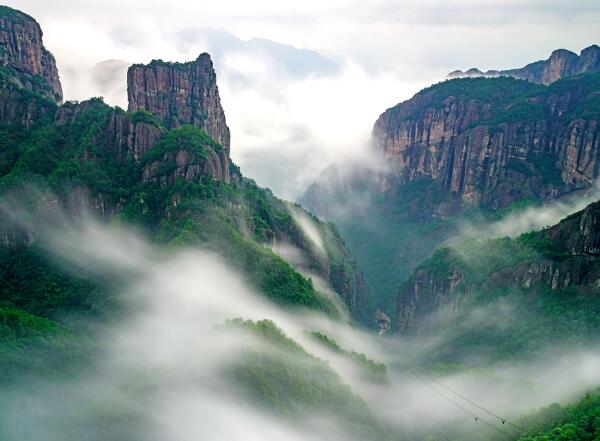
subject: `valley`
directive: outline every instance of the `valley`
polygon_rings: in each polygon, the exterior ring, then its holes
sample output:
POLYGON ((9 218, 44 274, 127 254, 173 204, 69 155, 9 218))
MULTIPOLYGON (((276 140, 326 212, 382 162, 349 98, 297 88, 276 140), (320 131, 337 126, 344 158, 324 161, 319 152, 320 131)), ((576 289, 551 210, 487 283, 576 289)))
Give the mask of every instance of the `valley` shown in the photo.
POLYGON ((383 112, 373 125, 369 161, 333 163, 296 202, 283 200, 248 177, 232 158, 236 134, 229 129, 212 57, 204 51, 189 61, 154 60, 130 65, 126 76, 128 109, 109 105, 100 97, 65 102, 55 58, 44 45, 42 29, 33 17, 7 6, 0 7, 0 438, 7 441, 240 439, 315 440, 522 440, 596 440, 600 433, 600 259, 600 52, 594 44, 580 54, 555 51, 549 58, 518 69, 457 72, 383 112))

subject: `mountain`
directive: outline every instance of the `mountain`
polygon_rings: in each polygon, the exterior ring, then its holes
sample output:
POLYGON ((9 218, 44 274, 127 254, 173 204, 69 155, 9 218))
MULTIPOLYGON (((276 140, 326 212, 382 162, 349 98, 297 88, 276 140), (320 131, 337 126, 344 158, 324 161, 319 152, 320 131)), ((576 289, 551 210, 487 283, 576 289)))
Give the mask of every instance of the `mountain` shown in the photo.
POLYGON ((600 87, 600 74, 590 74, 561 80, 547 87, 508 78, 459 79, 438 84, 420 92, 411 99, 384 112, 375 123, 373 134, 375 145, 382 150, 389 172, 383 183, 385 189, 395 189, 404 183, 424 179, 433 180, 458 206, 440 207, 438 213, 467 205, 501 208, 523 198, 550 199, 590 185, 598 175, 598 122, 600 115, 597 100, 600 87))
POLYGON ((39 25, 32 17, 4 6, 0 6, 0 44, 3 50, 0 56, 0 64, 4 83, 13 83, 29 91, 37 93, 53 101, 62 102, 62 90, 54 58, 52 54, 44 48, 42 38, 43 34, 39 25))
POLYGON ((230 132, 225 119, 225 114, 221 104, 212 61, 209 54, 203 53, 195 61, 186 63, 167 63, 160 60, 154 60, 148 65, 134 65, 129 68, 127 76, 127 86, 129 102, 128 111, 133 112, 141 109, 150 112, 156 116, 164 123, 166 128, 174 128, 189 124, 199 127, 224 148, 224 153, 228 156, 230 147, 230 132))
POLYGON ((400 288, 397 306, 396 331, 401 334, 435 335, 442 332, 447 336, 435 356, 450 362, 488 354, 493 358, 533 356, 549 344, 559 347, 564 344, 573 347, 593 344, 599 332, 600 295, 598 288, 600 281, 600 202, 595 202, 584 209, 545 229, 524 234, 514 239, 504 238, 488 240, 473 239, 438 249, 430 259, 424 261, 400 288))
POLYGON ((366 301, 363 276, 334 227, 305 212, 300 206, 282 201, 244 176, 229 157, 230 138, 210 56, 204 53, 190 63, 155 62, 130 67, 128 77, 129 111, 107 105, 100 98, 60 104, 60 85, 52 57, 42 45, 40 28, 30 16, 4 6, 0 11, 2 47, 15 46, 4 50, 5 73, 0 80, 0 190, 3 208, 0 227, 0 306, 3 326, 10 330, 8 347, 14 344, 20 349, 3 357, 1 377, 6 378, 23 369, 44 370, 46 365, 22 348, 44 336, 46 349, 60 367, 69 361, 68 348, 82 337, 79 330, 69 325, 84 318, 103 321, 119 312, 109 284, 80 271, 65 269, 62 261, 44 248, 44 233, 50 227, 63 228, 67 218, 90 214, 107 224, 124 224, 138 228, 153 242, 164 247, 200 246, 216 253, 247 277, 252 287, 281 306, 308 308, 341 318, 340 302, 354 320, 364 316, 366 301), (10 208, 27 208, 35 221, 28 223, 12 217, 10 208), (284 250, 294 249, 293 259, 284 250))
POLYGON ((558 49, 552 52, 548 59, 531 63, 521 68, 505 70, 491 70, 484 72, 476 68, 472 68, 464 72, 459 70, 451 72, 446 79, 451 79, 469 77, 490 77, 507 76, 525 80, 536 83, 548 85, 560 79, 575 75, 600 71, 600 47, 596 45, 592 45, 582 50, 580 55, 564 49, 558 49))
POLYGON ((496 218, 528 204, 536 204, 578 193, 592 186, 599 174, 600 73, 591 72, 563 78, 548 85, 502 76, 494 78, 462 78, 444 81, 422 90, 410 99, 386 110, 373 126, 371 154, 375 166, 337 164, 331 167, 298 200, 317 215, 335 222, 364 272, 375 302, 388 311, 393 310, 396 287, 410 274, 417 264, 457 231, 456 227, 465 217, 496 218))

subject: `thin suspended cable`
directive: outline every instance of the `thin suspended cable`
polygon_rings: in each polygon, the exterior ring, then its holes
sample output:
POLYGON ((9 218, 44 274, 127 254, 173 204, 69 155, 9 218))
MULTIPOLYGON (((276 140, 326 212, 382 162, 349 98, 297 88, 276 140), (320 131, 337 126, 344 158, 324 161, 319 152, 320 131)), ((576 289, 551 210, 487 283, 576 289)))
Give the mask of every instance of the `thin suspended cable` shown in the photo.
POLYGON ((458 408, 462 410, 472 416, 476 422, 481 422, 486 425, 510 439, 514 439, 512 435, 497 427, 485 420, 481 417, 463 406, 437 389, 432 385, 415 373, 413 373, 414 376, 438 394, 453 404, 458 408))
POLYGON ((459 397, 465 401, 485 412, 501 421, 503 424, 508 423, 509 425, 522 432, 525 432, 526 430, 513 423, 508 419, 498 415, 466 397, 458 392, 443 384, 425 373, 421 373, 421 375, 459 397))

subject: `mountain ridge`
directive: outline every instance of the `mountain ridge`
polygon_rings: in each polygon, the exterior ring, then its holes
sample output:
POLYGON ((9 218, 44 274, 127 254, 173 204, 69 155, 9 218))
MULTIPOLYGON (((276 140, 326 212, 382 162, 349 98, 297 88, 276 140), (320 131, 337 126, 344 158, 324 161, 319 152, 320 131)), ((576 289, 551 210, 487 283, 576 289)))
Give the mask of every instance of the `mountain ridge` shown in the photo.
MULTIPOLYGON (((77 216, 88 211, 104 221, 113 219, 142 226, 154 240, 206 246, 223 255, 240 271, 249 272, 256 288, 278 302, 302 305, 335 313, 335 302, 317 289, 309 275, 302 275, 272 249, 275 242, 297 247, 306 261, 304 270, 323 281, 333 289, 355 318, 361 316, 366 301, 361 274, 344 244, 332 227, 314 218, 309 218, 324 242, 323 250, 317 250, 301 225, 295 220, 292 207, 242 175, 229 156, 229 131, 220 102, 214 69, 209 55, 203 52, 196 60, 186 63, 151 62, 147 65, 134 65, 129 69, 128 86, 131 101, 129 111, 108 106, 100 98, 61 104, 29 89, 25 83, 4 77, 0 91, 0 109, 11 109, 0 117, 5 143, 2 153, 0 187, 5 201, 10 192, 36 183, 39 188, 30 196, 43 214, 43 207, 58 203, 66 213, 77 216)), ((34 243, 39 232, 22 228, 3 215, 3 225, 0 234, 2 247, 20 252, 34 243)), ((23 14, 11 12, 4 20, 33 20, 23 14)))
POLYGON ((0 54, 0 64, 3 69, 3 74, 9 76, 13 82, 18 82, 20 86, 30 91, 38 93, 47 98, 58 103, 62 102, 62 90, 54 57, 43 45, 42 39, 43 33, 37 21, 28 15, 6 6, 0 6, 0 44, 4 50, 0 54))
POLYGON ((541 84, 548 85, 562 78, 589 72, 596 72, 600 71, 600 47, 595 44, 583 49, 579 55, 571 51, 564 49, 560 49, 554 50, 548 59, 530 63, 521 68, 502 70, 490 70, 483 72, 476 68, 472 68, 465 71, 457 70, 452 72, 447 75, 446 79, 482 77, 491 77, 508 76, 541 84))

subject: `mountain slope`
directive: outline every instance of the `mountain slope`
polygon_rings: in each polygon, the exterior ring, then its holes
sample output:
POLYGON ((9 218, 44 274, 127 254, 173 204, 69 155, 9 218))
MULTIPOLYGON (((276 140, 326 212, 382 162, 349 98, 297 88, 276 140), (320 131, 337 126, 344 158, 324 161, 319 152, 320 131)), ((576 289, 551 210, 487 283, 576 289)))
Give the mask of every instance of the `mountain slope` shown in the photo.
POLYGON ((446 336, 435 356, 447 361, 465 361, 472 357, 499 359, 509 357, 530 357, 547 347, 564 345, 585 347, 597 344, 600 333, 600 294, 598 287, 600 276, 600 262, 598 248, 600 232, 600 203, 594 203, 582 211, 568 217, 556 225, 537 232, 523 234, 516 239, 472 240, 451 248, 442 248, 417 268, 411 277, 402 286, 398 295, 397 332, 404 334, 434 335, 444 332, 446 336))
MULTIPOLYGON (((186 64, 159 62, 133 66, 129 73, 130 111, 109 107, 99 98, 59 105, 43 91, 56 89, 57 76, 39 77, 39 90, 26 83, 30 75, 15 68, 0 80, 0 128, 2 148, 0 155, 0 187, 3 209, 0 227, 1 274, 0 305, 7 310, 2 321, 25 347, 39 343, 35 329, 62 330, 77 339, 82 337, 78 322, 118 317, 120 306, 111 293, 112 282, 65 268, 64 264, 42 244, 46 230, 67 225, 70 219, 90 214, 104 222, 129 224, 140 229, 154 242, 168 247, 199 246, 213 251, 246 276, 255 289, 284 307, 303 307, 337 316, 346 308, 354 319, 362 317, 366 302, 363 277, 335 229, 304 212, 301 207, 277 199, 272 193, 244 177, 229 156, 229 132, 220 103, 214 70, 209 55, 204 53, 195 61, 186 64), (14 209, 26 209, 34 222, 13 219, 14 209), (294 260, 283 251, 294 250, 294 260), (161 101, 147 99, 158 94, 161 101), (141 76, 148 81, 136 81, 141 76)), ((7 8, 1 10, 9 41, 20 40, 21 27, 38 25, 27 15, 7 8)), ((5 376, 33 365, 20 349, 5 359, 5 376)), ((22 61, 32 54, 48 54, 41 44, 41 32, 31 34, 38 46, 30 51, 25 44, 15 48, 27 50, 12 57, 22 61)), ((69 358, 57 339, 56 354, 69 358)))
POLYGON ((301 203, 319 216, 335 222, 364 271, 374 303, 390 312, 393 308, 395 287, 408 276, 419 262, 433 253, 436 247, 457 232, 456 226, 462 218, 495 218, 530 204, 536 204, 574 194, 590 188, 599 175, 600 73, 588 73, 562 79, 547 86, 507 77, 455 79, 436 84, 419 92, 412 98, 385 111, 374 124, 372 155, 377 166, 370 168, 362 164, 331 166, 300 198, 301 203))
MULTIPOLYGON (((321 232, 326 245, 322 252, 314 246, 294 219, 292 209, 269 192, 242 178, 223 148, 200 129, 190 125, 167 131, 160 121, 141 111, 130 113, 108 107, 96 98, 79 104, 68 103, 57 110, 53 121, 32 129, 26 138, 16 143, 10 155, 11 163, 6 164, 7 173, 0 179, 0 184, 5 192, 36 181, 42 193, 51 191, 72 212, 90 210, 105 218, 116 216, 144 225, 155 236, 170 240, 181 239, 184 231, 190 241, 211 241, 219 238, 232 246, 245 245, 252 255, 265 255, 274 265, 288 265, 265 246, 284 241, 299 248, 309 261, 308 267, 334 285, 347 300, 350 308, 358 312, 365 300, 360 290, 360 276, 339 238, 329 228, 315 219, 311 220, 321 232), (206 235, 211 229, 216 235, 206 235)), ((4 244, 19 245, 9 228, 4 233, 4 244)), ((306 279, 297 280, 308 292, 314 290, 306 279)), ((293 299, 294 289, 285 291, 293 299)), ((245 265, 255 264, 249 257, 245 265)), ((296 272, 287 266, 290 275, 296 272)))
POLYGON ((375 124, 373 131, 374 142, 382 151, 391 173, 382 183, 385 189, 395 190, 403 183, 425 178, 431 179, 440 186, 444 194, 455 197, 454 207, 439 208, 438 213, 470 205, 500 208, 524 198, 547 199, 587 186, 598 176, 598 135, 600 74, 588 74, 559 81, 546 88, 522 81, 508 78, 486 78, 453 80, 435 85, 418 93, 410 100, 384 112, 375 124))

